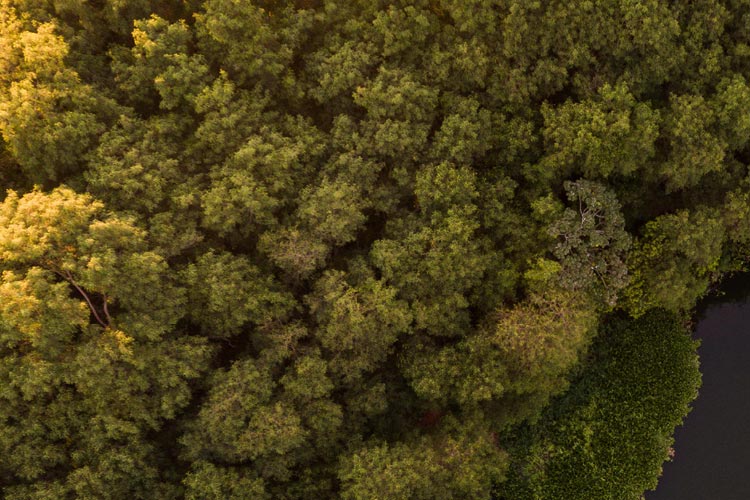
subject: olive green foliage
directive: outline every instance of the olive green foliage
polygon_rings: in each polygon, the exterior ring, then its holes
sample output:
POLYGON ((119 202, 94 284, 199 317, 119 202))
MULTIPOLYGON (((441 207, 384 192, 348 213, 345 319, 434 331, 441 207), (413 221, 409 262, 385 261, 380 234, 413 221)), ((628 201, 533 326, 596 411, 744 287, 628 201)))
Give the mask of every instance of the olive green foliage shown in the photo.
POLYGON ((592 355, 578 381, 569 392, 554 401, 543 413, 540 421, 506 436, 513 461, 509 481, 499 488, 498 499, 543 499, 547 500, 566 499, 639 499, 645 489, 654 489, 663 461, 667 459, 672 442, 671 434, 687 413, 689 402, 696 397, 700 381, 695 342, 691 340, 674 315, 661 310, 654 310, 636 320, 614 318, 606 325, 592 348, 592 355))
POLYGON ((636 346, 600 353, 628 330, 673 339, 653 350, 678 364, 661 372, 624 371, 635 414, 641 391, 671 387, 692 373, 687 351, 659 308, 684 317, 724 272, 746 268, 750 258, 750 85, 750 5, 744 0, 667 1, 381 0, 0 0, 0 497, 12 499, 146 499, 491 498, 492 490, 554 492, 575 461, 592 488, 617 487, 633 495, 653 485, 672 429, 693 391, 671 395, 645 419, 626 426, 600 378, 616 361, 626 367, 642 358, 636 346), (559 451, 588 449, 590 436, 649 425, 649 437, 625 433, 620 452, 596 445, 586 459, 559 451), (570 427, 553 427, 549 414, 569 414, 570 427), (535 435, 529 451, 511 436, 535 435), (625 327, 618 315, 646 318, 625 327))
POLYGON ((145 497, 162 490, 164 495, 175 488, 161 479, 159 445, 147 434, 161 429, 191 402, 191 383, 207 370, 213 349, 204 338, 189 335, 176 325, 185 306, 185 290, 175 284, 164 258, 148 250, 145 232, 126 218, 106 212, 102 203, 64 187, 46 194, 36 190, 21 196, 10 190, 0 206, 0 257, 4 266, 0 282, 0 319, 2 399, 0 444, 4 457, 0 467, 3 477, 18 478, 4 483, 6 498, 120 498, 131 495, 145 497))
MULTIPOLYGON (((452 401, 469 406, 482 402, 490 402, 508 394, 517 400, 521 398, 524 413, 533 413, 546 403, 549 397, 567 388, 566 374, 576 363, 587 345, 596 321, 596 315, 589 303, 569 292, 541 296, 534 295, 511 309, 498 311, 478 333, 451 346, 439 350, 437 354, 421 345, 407 362, 405 370, 416 393, 426 399, 452 401)), ((508 410, 517 406, 519 401, 507 404, 508 410)))
POLYGON ((506 466, 506 454, 499 450, 492 435, 472 435, 471 426, 455 435, 451 433, 438 437, 424 437, 416 442, 400 443, 390 447, 386 444, 371 443, 364 449, 343 460, 339 476, 342 482, 341 498, 358 500, 384 498, 442 499, 465 498, 489 498, 491 484, 503 479, 502 472, 506 466))
POLYGON ((704 293, 711 277, 711 273, 717 270, 721 253, 721 247, 725 236, 720 215, 716 210, 703 208, 690 212, 683 210, 676 213, 663 215, 647 223, 630 256, 629 266, 632 270, 632 280, 626 291, 626 306, 637 317, 650 307, 666 307, 676 311, 683 304, 692 302, 704 293))

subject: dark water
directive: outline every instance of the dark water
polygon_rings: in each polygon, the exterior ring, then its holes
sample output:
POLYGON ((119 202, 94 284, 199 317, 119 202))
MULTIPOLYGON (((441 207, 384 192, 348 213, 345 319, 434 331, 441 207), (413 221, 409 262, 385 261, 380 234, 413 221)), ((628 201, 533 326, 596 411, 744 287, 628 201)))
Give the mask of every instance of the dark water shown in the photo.
POLYGON ((726 294, 722 297, 709 299, 703 304, 694 335, 703 342, 699 350, 703 382, 698 399, 693 404, 693 410, 686 419, 684 425, 676 430, 674 447, 676 454, 673 462, 665 464, 663 475, 656 490, 646 494, 646 500, 750 500, 750 275, 731 278, 722 288, 726 294))

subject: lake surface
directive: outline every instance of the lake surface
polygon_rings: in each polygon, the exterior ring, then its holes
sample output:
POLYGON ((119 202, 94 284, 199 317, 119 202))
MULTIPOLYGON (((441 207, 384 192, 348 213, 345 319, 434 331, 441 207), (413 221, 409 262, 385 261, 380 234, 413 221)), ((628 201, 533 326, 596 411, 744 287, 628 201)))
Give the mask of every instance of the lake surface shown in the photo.
POLYGON ((646 494, 646 500, 750 500, 750 276, 744 275, 729 279, 722 287, 725 293, 724 297, 707 299, 702 306, 694 334, 702 343, 699 352, 703 381, 699 396, 683 425, 676 430, 673 461, 664 465, 663 475, 656 490, 646 494))

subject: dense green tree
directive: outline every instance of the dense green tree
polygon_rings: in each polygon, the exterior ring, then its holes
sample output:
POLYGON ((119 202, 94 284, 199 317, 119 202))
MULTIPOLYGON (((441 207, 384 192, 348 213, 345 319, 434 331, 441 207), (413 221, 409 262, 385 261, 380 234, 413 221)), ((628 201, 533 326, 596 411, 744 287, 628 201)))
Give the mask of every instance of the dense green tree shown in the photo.
POLYGON ((415 191, 419 208, 418 214, 392 219, 391 224, 393 237, 375 242, 372 248, 372 260, 385 279, 396 287, 404 298, 410 301, 415 320, 415 328, 437 336, 455 336, 464 333, 469 326, 468 303, 467 296, 473 287, 478 286, 484 271, 488 265, 488 256, 482 247, 481 239, 474 234, 479 228, 474 200, 478 197, 475 175, 467 169, 445 163, 422 170, 417 176, 415 191))
POLYGON ((506 465, 506 455, 497 448, 492 435, 472 435, 471 430, 464 429, 452 435, 437 437, 426 437, 416 442, 391 446, 385 443, 372 443, 342 460, 339 476, 343 484, 341 498, 357 500, 389 498, 438 499, 467 498, 488 498, 492 484, 502 478, 506 465))
POLYGON ((201 256, 185 270, 185 282, 189 286, 188 303, 189 317, 195 324, 199 325, 207 337, 224 337, 234 335, 247 323, 264 324, 283 319, 294 304, 293 298, 283 293, 273 278, 252 265, 247 258, 224 253, 219 255, 210 252, 201 256))
POLYGON ((206 369, 211 350, 203 339, 173 333, 184 306, 184 292, 173 283, 163 258, 147 249, 145 233, 128 220, 107 212, 102 203, 61 186, 48 194, 36 191, 20 196, 11 190, 0 206, 0 259, 2 265, 0 318, 2 399, 0 418, 0 441, 4 457, 0 466, 9 498, 48 498, 53 495, 98 498, 144 497, 157 491, 174 489, 162 479, 158 454, 147 433, 158 430, 189 403, 192 391, 188 383, 206 369))
POLYGON ((41 184, 59 182, 74 174, 80 173, 86 153, 96 145, 97 138, 106 128, 106 122, 115 107, 106 97, 95 92, 92 87, 83 83, 76 71, 66 66, 65 61, 70 49, 68 45, 56 31, 54 23, 32 23, 19 20, 15 11, 4 2, 0 16, 2 57, 0 71, 3 75, 0 90, 0 133, 9 150, 30 180, 41 184))
MULTIPOLYGON (((497 311, 489 324, 480 332, 452 346, 440 349, 429 349, 422 345, 416 348, 412 358, 408 358, 405 370, 416 393, 427 400, 471 406, 481 402, 494 402, 507 395, 506 411, 512 420, 518 412, 525 417, 537 411, 545 405, 551 395, 560 394, 567 386, 567 376, 587 347, 596 320, 594 312, 585 300, 570 292, 549 292, 542 296, 533 296, 526 302, 518 304, 510 310, 497 311)), ((502 422, 506 417, 495 409, 497 421, 502 422)))
POLYGON ((112 67, 115 80, 127 103, 142 109, 152 109, 156 107, 167 110, 189 106, 206 83, 208 68, 204 58, 201 54, 190 54, 192 33, 184 21, 172 23, 153 14, 148 20, 135 20, 133 34, 134 47, 129 51, 121 50, 113 51, 112 67))
POLYGON ((618 490, 634 498, 652 484, 673 426, 692 393, 692 345, 656 307, 686 315, 723 272, 747 269, 750 262, 749 134, 750 6, 746 0, 643 1, 409 0, 385 1, 299 0, 0 0, 0 495, 11 499, 110 498, 491 498, 492 487, 512 498, 576 498, 584 480, 603 498, 618 490), (676 353, 660 374, 633 368, 649 357, 628 340, 636 330, 659 353, 676 353), (643 390, 678 387, 651 416, 643 390), (632 391, 627 394, 603 386, 604 374, 632 391), (621 396, 628 406, 625 415, 611 402, 621 396), (624 313, 642 319, 624 324, 624 313), (628 370, 614 373, 614 359, 628 370))
POLYGON ((705 293, 713 273, 717 270, 725 235, 719 215, 714 209, 699 208, 693 212, 683 211, 661 216, 647 223, 629 258, 632 279, 625 291, 625 306, 635 317, 654 307, 662 307, 674 311, 687 310, 705 293))
POLYGON ((605 178, 614 175, 628 176, 651 165, 656 152, 655 144, 659 130, 659 113, 651 108, 648 103, 638 102, 624 85, 613 88, 606 84, 599 89, 597 97, 581 102, 567 102, 560 106, 545 105, 541 108, 545 119, 544 136, 548 152, 539 167, 551 173, 556 172, 565 177, 578 172, 590 179, 605 178))
POLYGON ((329 370, 334 374, 349 383, 359 381, 363 375, 376 370, 394 351, 393 347, 401 335, 408 332, 412 318, 406 303, 396 299, 396 291, 371 278, 358 286, 353 287, 344 281, 344 273, 328 272, 316 285, 316 292, 307 299, 312 314, 318 317, 319 327, 316 333, 321 345, 330 353, 329 370))
POLYGON ((149 214, 165 207, 176 184, 184 179, 177 149, 179 143, 173 141, 169 138, 184 135, 184 125, 177 117, 168 115, 155 117, 145 120, 123 115, 116 126, 102 136, 99 146, 91 155, 85 175, 90 191, 106 200, 110 207, 120 210, 149 214))
POLYGON ((288 133, 282 133, 267 125, 248 136, 240 148, 229 156, 223 164, 214 166, 210 173, 211 185, 204 193, 202 201, 204 226, 224 234, 237 231, 247 235, 257 232, 259 227, 275 226, 279 224, 278 215, 285 210, 292 208, 294 199, 312 173, 311 162, 320 153, 321 145, 314 127, 303 121, 290 119, 287 124, 288 133))
POLYGON ((668 192, 696 185, 705 174, 721 170, 727 147, 720 139, 713 134, 711 129, 716 119, 714 112, 701 95, 671 95, 670 106, 665 117, 665 134, 669 144, 668 159, 659 165, 656 171, 660 176, 659 180, 665 183, 668 192))
POLYGON ((223 500, 229 498, 239 500, 259 500, 269 498, 262 480, 243 474, 243 471, 236 468, 217 466, 207 462, 196 462, 184 481, 186 488, 185 498, 191 500, 223 500))

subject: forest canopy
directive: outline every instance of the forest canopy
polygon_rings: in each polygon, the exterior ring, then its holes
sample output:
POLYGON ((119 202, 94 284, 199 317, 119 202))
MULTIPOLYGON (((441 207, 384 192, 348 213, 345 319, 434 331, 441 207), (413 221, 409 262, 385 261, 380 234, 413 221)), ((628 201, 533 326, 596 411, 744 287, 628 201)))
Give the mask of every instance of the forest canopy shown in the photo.
POLYGON ((695 347, 684 325, 695 304, 724 273, 747 269, 750 256, 750 2, 746 0, 644 1, 411 0, 407 1, 295 0, 0 0, 0 491, 6 500, 109 499, 353 499, 637 500, 656 483, 675 428, 686 414, 700 384, 695 347))

